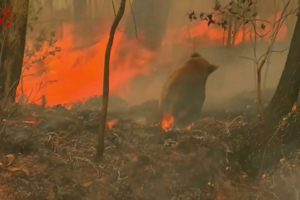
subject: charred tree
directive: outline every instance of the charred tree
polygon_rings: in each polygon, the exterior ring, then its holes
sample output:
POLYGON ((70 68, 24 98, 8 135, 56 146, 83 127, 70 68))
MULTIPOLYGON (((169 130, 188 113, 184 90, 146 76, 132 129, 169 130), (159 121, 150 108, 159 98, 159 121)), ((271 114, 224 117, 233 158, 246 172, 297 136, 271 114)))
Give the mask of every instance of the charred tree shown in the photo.
POLYGON ((275 93, 266 111, 267 117, 271 122, 277 123, 279 119, 290 111, 291 111, 293 105, 296 101, 299 93, 300 87, 300 56, 299 58, 300 50, 300 21, 299 17, 298 17, 292 39, 291 44, 286 63, 277 88, 275 93))
POLYGON ((172 4, 172 0, 163 0, 165 1, 157 0, 134 0, 132 7, 134 20, 129 19, 127 26, 126 31, 128 39, 132 39, 136 38, 136 31, 137 31, 139 39, 141 39, 144 46, 151 49, 156 49, 160 47, 162 41, 166 31, 167 22, 170 10, 172 4))
POLYGON ((15 102, 17 87, 19 83, 22 70, 23 60, 25 45, 27 22, 28 11, 29 5, 29 0, 21 0, 15 1, 8 0, 2 1, 0 5, 2 9, 5 8, 11 9, 11 24, 9 28, 4 24, 1 26, 0 31, 2 32, 1 39, 0 69, 0 105, 2 109, 6 107, 10 104, 15 102))
POLYGON ((102 101, 101 116, 100 128, 98 136, 98 143, 96 155, 96 160, 100 160, 103 156, 104 150, 104 139, 106 127, 106 123, 108 107, 109 95, 109 72, 110 60, 111 52, 114 40, 115 33, 118 26, 124 14, 126 5, 126 0, 122 0, 120 4, 120 6, 116 16, 113 22, 110 33, 109 38, 106 49, 105 56, 104 66, 103 87, 103 91, 102 95, 103 95, 102 101))
MULTIPOLYGON (((256 139, 260 137, 259 141, 260 145, 256 147, 256 150, 252 148, 252 152, 256 152, 255 156, 251 156, 254 158, 256 157, 261 159, 261 164, 258 170, 260 175, 262 174, 264 170, 269 169, 277 165, 278 161, 285 155, 289 155, 298 149, 300 144, 299 135, 299 115, 297 111, 298 108, 293 106, 298 101, 299 105, 300 75, 300 59, 299 55, 300 51, 300 21, 298 17, 292 39, 291 44, 286 63, 277 88, 276 91, 267 108, 264 116, 266 123, 260 127, 259 136, 258 134, 254 143, 258 143, 256 139)), ((258 164, 253 160, 254 166, 258 164)))

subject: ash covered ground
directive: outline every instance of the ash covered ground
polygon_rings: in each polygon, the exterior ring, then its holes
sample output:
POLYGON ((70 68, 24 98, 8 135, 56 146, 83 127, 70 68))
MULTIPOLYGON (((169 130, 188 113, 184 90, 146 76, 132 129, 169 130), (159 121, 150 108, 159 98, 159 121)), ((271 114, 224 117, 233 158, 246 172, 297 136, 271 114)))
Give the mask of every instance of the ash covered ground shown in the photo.
MULTIPOLYGON (((191 199, 217 200, 264 199, 298 199, 300 184, 300 166, 299 141, 287 145, 283 142, 275 148, 280 149, 279 162, 263 167, 263 163, 268 161, 265 156, 267 151, 260 152, 259 138, 264 130, 256 120, 255 114, 254 97, 249 94, 248 100, 243 93, 243 101, 236 97, 239 102, 245 102, 237 106, 228 107, 222 111, 205 111, 201 119, 194 123, 194 127, 187 129, 175 129, 167 133, 161 131, 158 113, 158 103, 154 100, 146 102, 136 106, 129 106, 121 98, 111 98, 108 124, 109 128, 106 135, 105 144, 105 155, 103 161, 99 163, 94 161, 101 104, 100 98, 94 98, 84 103, 78 103, 68 110, 61 106, 46 109, 34 105, 18 106, 2 115, 0 158, 0 199, 11 200, 20 199, 24 200, 59 199, 86 199, 90 200, 103 199, 129 200, 136 199, 186 200, 191 199)), ((296 131, 300 132, 299 122, 300 117, 299 106, 288 115, 278 129, 278 134, 296 131)))

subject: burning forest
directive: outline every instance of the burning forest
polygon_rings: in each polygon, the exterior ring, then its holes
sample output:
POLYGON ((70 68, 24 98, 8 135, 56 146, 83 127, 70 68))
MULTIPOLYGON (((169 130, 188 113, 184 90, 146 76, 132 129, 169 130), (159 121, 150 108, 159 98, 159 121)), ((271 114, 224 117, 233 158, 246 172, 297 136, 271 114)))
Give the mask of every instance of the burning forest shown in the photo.
POLYGON ((1 55, 0 60, 0 200, 66 199, 109 200, 154 199, 169 200, 234 200, 249 199, 266 200, 281 199, 298 200, 300 188, 300 142, 299 138, 300 128, 300 39, 299 0, 223 0, 209 1, 191 0, 187 1, 171 0, 37 0, 4 0, 0 4, 1 55))

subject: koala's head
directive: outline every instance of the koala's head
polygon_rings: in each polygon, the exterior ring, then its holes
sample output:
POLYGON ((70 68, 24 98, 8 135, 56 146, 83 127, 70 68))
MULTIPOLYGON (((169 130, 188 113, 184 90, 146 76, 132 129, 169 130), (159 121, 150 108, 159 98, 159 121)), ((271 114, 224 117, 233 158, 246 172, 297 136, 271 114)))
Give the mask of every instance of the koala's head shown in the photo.
POLYGON ((208 66, 208 73, 210 74, 219 68, 218 66, 211 64, 208 66))
POLYGON ((208 75, 215 71, 217 68, 218 70, 218 66, 211 64, 202 57, 199 53, 195 52, 191 55, 191 60, 195 61, 199 67, 200 67, 205 70, 208 74, 208 75))

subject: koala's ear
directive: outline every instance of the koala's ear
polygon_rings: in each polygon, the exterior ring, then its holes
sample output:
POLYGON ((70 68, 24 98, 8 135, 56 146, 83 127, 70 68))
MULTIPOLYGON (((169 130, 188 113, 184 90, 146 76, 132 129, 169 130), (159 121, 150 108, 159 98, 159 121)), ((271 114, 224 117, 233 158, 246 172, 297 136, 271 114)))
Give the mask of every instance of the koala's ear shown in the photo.
POLYGON ((210 64, 209 73, 212 73, 213 72, 219 68, 220 67, 215 65, 211 65, 210 64))

